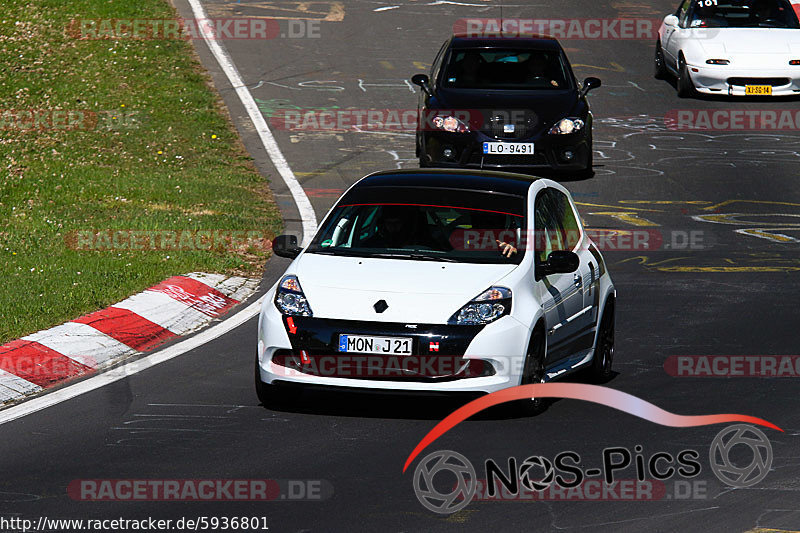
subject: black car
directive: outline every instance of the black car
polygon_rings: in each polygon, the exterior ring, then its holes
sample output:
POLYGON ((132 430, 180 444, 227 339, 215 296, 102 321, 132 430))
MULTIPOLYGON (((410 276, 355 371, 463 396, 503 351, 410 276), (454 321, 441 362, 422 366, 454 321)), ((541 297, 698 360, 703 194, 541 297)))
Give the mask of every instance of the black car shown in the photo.
POLYGON ((563 49, 557 40, 549 37, 479 38, 455 35, 444 43, 432 65, 430 75, 416 74, 411 81, 422 88, 417 131, 417 153, 422 167, 534 170, 548 169, 573 175, 592 175, 592 118, 586 96, 589 91, 602 85, 600 79, 589 77, 579 86, 563 49))

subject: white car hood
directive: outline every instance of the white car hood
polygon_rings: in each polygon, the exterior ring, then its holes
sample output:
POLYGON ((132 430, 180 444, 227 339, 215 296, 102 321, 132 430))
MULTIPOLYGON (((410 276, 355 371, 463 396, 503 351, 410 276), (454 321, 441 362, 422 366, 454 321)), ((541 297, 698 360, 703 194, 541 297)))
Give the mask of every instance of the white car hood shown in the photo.
POLYGON ((303 254, 296 263, 294 271, 308 300, 315 317, 336 319, 417 324, 444 324, 462 306, 517 268, 514 264, 491 265, 328 256, 316 254, 303 254), (382 313, 377 313, 373 307, 378 300, 385 300, 389 307, 382 313))
POLYGON ((695 41, 708 55, 707 59, 716 58, 727 58, 735 61, 738 56, 761 55, 761 54, 780 57, 782 59, 791 55, 793 59, 800 59, 800 29, 748 28, 710 28, 693 30, 698 33, 695 41))

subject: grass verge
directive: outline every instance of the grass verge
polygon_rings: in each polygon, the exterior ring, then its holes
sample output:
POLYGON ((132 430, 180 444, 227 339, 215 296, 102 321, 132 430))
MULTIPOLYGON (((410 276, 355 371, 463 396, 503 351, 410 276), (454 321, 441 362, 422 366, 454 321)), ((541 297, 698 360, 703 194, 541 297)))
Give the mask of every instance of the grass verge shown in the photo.
POLYGON ((70 0, 6 1, 0 23, 0 230, 0 343, 46 328, 111 304, 173 275, 194 271, 259 275, 269 252, 256 241, 247 241, 238 230, 253 232, 246 237, 278 234, 282 221, 264 179, 255 170, 206 74, 193 54, 191 42, 174 39, 77 39, 68 29, 75 19, 175 19, 176 13, 165 0, 114 2, 70 0), (215 242, 194 231, 220 236, 215 242))

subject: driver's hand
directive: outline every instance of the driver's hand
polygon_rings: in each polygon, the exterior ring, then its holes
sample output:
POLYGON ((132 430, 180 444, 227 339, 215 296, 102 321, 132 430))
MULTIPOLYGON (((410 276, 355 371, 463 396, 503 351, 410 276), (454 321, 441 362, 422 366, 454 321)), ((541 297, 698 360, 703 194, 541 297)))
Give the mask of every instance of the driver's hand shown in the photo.
POLYGON ((516 248, 510 244, 496 239, 498 246, 502 256, 509 258, 518 252, 517 248, 516 248))

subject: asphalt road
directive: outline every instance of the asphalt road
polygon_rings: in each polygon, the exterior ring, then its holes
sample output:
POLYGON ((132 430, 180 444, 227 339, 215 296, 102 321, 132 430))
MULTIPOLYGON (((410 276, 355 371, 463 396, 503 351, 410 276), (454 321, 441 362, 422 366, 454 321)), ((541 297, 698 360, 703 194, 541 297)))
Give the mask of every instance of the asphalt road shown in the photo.
MULTIPOLYGON (((787 431, 765 430, 775 454, 770 473, 755 487, 734 490, 721 483, 710 469, 707 454, 713 438, 725 426, 666 428, 596 404, 561 399, 536 418, 514 418, 502 412, 464 422, 425 451, 455 450, 479 466, 489 457, 504 465, 508 457, 553 456, 568 449, 580 453, 586 466, 599 466, 604 448, 642 446, 642 455, 696 449, 703 465, 691 495, 673 492, 686 486, 668 479, 664 496, 654 501, 475 502, 454 516, 440 516, 421 507, 412 488, 412 472, 402 473, 403 462, 422 437, 458 403, 438 398, 351 395, 310 392, 294 407, 272 412, 259 405, 251 383, 257 319, 191 353, 0 428, 0 510, 3 516, 65 518, 263 516, 271 531, 747 531, 758 527, 800 531, 800 413, 796 378, 672 378, 663 367, 669 355, 798 355, 798 244, 769 232, 800 239, 800 133, 682 132, 668 129, 663 118, 680 109, 797 109, 797 101, 678 100, 672 85, 652 78, 652 40, 564 40, 578 77, 599 76, 605 85, 590 95, 595 119, 595 178, 567 183, 588 225, 594 228, 654 231, 670 247, 604 252, 618 290, 616 376, 608 385, 680 414, 740 413, 763 417, 787 431), (75 479, 207 479, 321 480, 334 492, 321 500, 251 502, 87 502, 70 499, 66 487, 75 479), (693 235, 694 246, 682 246, 693 235)), ((299 3, 242 1, 204 3, 211 16, 279 16, 335 19, 312 23, 320 37, 225 41, 225 45, 267 118, 280 109, 415 109, 418 95, 404 81, 426 68, 458 18, 500 16, 498 1, 356 1, 299 3)), ((415 167, 413 132, 274 131, 278 142, 321 218, 342 189, 370 171, 415 167)), ((658 17, 674 9, 673 2, 571 0, 504 6, 504 17, 571 18, 658 17)), ((292 231, 298 217, 227 82, 200 41, 197 52, 212 74, 251 153, 271 182, 292 231)), ((275 258, 264 276, 270 284, 289 262, 275 258)), ((633 466, 620 475, 628 480, 637 476, 633 466)))

